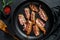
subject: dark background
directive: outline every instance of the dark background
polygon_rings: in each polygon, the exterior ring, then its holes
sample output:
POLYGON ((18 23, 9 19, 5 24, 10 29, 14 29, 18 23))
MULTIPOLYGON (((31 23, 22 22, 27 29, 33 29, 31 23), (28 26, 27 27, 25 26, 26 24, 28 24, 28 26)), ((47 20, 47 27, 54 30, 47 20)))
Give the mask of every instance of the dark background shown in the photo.
MULTIPOLYGON (((49 36, 46 40, 60 40, 60 26, 59 25, 56 27, 58 27, 56 31, 55 29, 55 32, 49 36)), ((58 6, 60 6, 60 0, 40 0, 43 1, 45 3, 51 8, 58 6)), ((14 2, 11 4, 10 5, 12 9, 11 14, 17 6, 18 5, 25 0, 11 0, 14 2)), ((0 40, 13 40, 13 38, 12 38, 6 34, 4 32, 0 31, 0 40)), ((0 10, 2 7, 1 2, 3 1, 1 0, 0 1, 0 10)), ((60 17, 58 17, 58 22, 59 24, 60 22, 59 23, 60 18, 60 17)), ((8 2, 7 0, 5 1, 8 2)))

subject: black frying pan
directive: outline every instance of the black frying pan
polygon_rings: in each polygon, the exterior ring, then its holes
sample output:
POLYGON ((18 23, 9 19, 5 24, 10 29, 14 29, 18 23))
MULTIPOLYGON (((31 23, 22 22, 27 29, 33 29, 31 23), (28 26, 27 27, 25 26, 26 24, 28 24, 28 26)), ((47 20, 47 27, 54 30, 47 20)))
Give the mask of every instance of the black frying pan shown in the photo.
POLYGON ((27 39, 25 40, 29 39, 32 40, 39 39, 43 39, 47 37, 49 35, 50 35, 51 32, 53 28, 54 19, 53 16, 51 9, 48 7, 49 6, 44 3, 40 1, 36 1, 38 0, 34 1, 25 1, 17 6, 17 7, 13 13, 12 18, 12 24, 13 26, 12 27, 15 33, 18 37, 22 39, 27 39), (42 5, 42 10, 43 8, 46 13, 48 17, 48 21, 46 23, 45 27, 47 32, 46 35, 42 35, 44 34, 42 33, 38 36, 36 37, 32 32, 28 38, 27 35, 23 32, 22 28, 23 30, 23 26, 20 25, 18 21, 18 14, 20 13, 24 14, 24 11, 23 11, 26 6, 27 8, 30 3, 32 3, 36 5, 37 5, 37 7, 40 5, 42 5))

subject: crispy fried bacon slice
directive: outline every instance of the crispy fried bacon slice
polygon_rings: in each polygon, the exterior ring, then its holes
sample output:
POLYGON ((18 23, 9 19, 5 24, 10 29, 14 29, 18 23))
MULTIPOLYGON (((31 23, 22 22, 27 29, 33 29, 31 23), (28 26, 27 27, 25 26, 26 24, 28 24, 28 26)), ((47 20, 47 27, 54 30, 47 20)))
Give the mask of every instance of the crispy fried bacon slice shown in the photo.
POLYGON ((28 36, 31 32, 32 28, 32 23, 33 22, 29 21, 25 24, 24 23, 24 27, 23 31, 25 31, 28 36))
POLYGON ((32 11, 31 16, 31 20, 33 23, 34 25, 35 23, 35 12, 32 11))
POLYGON ((31 4, 29 6, 32 11, 38 12, 38 8, 35 6, 37 5, 31 4))
POLYGON ((40 32, 39 33, 39 29, 37 25, 34 25, 33 27, 33 31, 36 36, 39 36, 40 32))
POLYGON ((39 14, 41 18, 45 21, 49 20, 48 19, 48 18, 45 11, 41 8, 39 6, 39 14))
POLYGON ((26 23, 26 20, 22 14, 20 14, 18 16, 19 22, 22 26, 23 25, 26 23))
POLYGON ((45 22, 44 24, 41 19, 37 18, 36 21, 36 23, 40 29, 44 32, 45 35, 46 33, 46 31, 44 27, 45 26, 45 22))
POLYGON ((29 8, 25 8, 24 11, 27 19, 29 20, 30 18, 30 9, 29 8))

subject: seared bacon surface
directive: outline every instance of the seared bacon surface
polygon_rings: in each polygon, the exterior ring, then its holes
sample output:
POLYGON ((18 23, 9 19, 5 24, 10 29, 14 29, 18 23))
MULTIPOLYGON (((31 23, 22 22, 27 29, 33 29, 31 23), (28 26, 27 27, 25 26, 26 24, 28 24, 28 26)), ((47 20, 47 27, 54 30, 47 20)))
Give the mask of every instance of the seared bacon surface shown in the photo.
POLYGON ((34 25, 33 28, 34 34, 37 36, 39 36, 40 32, 39 33, 39 29, 37 25, 34 25))
POLYGON ((44 23, 39 19, 37 17, 36 22, 36 23, 40 29, 44 32, 45 35, 46 33, 46 29, 44 28, 45 24, 46 23, 44 23))
POLYGON ((28 36, 31 32, 32 28, 32 23, 33 22, 29 21, 25 24, 24 25, 24 29, 22 30, 26 31, 26 33, 28 36))
POLYGON ((40 11, 39 12, 40 17, 45 21, 49 20, 48 19, 48 18, 45 12, 42 8, 39 8, 40 11))
POLYGON ((30 15, 30 9, 29 8, 25 8, 24 10, 25 12, 26 17, 29 21, 30 15))
POLYGON ((31 4, 29 6, 32 11, 34 11, 38 12, 38 10, 36 6, 37 5, 31 4))
POLYGON ((36 23, 42 27, 46 26, 45 25, 45 24, 41 19, 37 18, 36 21, 36 23))
POLYGON ((35 23, 35 12, 32 11, 31 16, 31 20, 33 23, 34 25, 35 23))
POLYGON ((19 22, 22 26, 23 25, 26 23, 26 20, 22 14, 20 14, 18 16, 19 22))

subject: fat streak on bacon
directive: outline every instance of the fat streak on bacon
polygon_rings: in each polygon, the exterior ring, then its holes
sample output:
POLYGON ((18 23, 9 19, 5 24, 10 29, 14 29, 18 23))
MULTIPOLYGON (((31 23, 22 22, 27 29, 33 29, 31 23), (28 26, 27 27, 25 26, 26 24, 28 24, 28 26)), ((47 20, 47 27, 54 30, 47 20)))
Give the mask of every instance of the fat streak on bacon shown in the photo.
POLYGON ((37 25, 34 25, 33 27, 33 31, 36 36, 39 36, 40 32, 39 33, 39 29, 37 25))
POLYGON ((45 11, 41 8, 39 6, 39 14, 41 18, 45 21, 49 20, 48 19, 48 18, 45 11))
POLYGON ((22 26, 23 25, 26 23, 26 20, 22 14, 20 14, 18 16, 19 22, 22 26))
POLYGON ((29 21, 25 24, 24 23, 24 27, 23 31, 25 31, 28 36, 31 32, 32 28, 32 23, 33 22, 29 21))
POLYGON ((44 28, 45 24, 46 23, 42 23, 44 22, 40 19, 38 17, 36 20, 36 23, 40 29, 44 32, 45 35, 46 33, 46 29, 44 28))
POLYGON ((27 19, 29 20, 30 18, 30 9, 29 8, 25 8, 24 11, 27 19))
POLYGON ((31 4, 29 6, 32 11, 38 12, 38 10, 36 6, 37 5, 31 4))
POLYGON ((31 20, 33 23, 34 25, 35 23, 35 12, 32 11, 31 16, 31 20))

